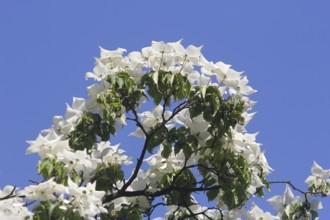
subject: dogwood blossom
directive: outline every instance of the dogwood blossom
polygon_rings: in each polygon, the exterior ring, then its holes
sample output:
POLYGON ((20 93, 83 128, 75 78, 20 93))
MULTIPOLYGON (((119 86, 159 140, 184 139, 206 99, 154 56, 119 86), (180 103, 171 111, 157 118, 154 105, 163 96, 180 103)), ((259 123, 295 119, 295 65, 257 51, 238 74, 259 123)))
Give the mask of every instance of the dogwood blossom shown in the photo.
POLYGON ((286 206, 292 204, 294 200, 294 196, 291 190, 287 185, 284 194, 281 196, 278 195, 271 198, 267 200, 272 206, 276 209, 277 213, 278 216, 282 216, 285 210, 286 206))
POLYGON ((281 219, 277 216, 274 216, 272 215, 268 212, 264 212, 255 204, 253 204, 251 209, 247 214, 247 220, 279 220, 281 219))
POLYGON ((23 196, 27 199, 44 201, 51 200, 53 201, 57 199, 56 193, 58 195, 62 194, 67 193, 67 189, 64 185, 60 184, 57 184, 54 180, 54 178, 50 178, 50 179, 37 185, 32 185, 24 188, 24 189, 17 192, 17 195, 22 196, 23 196))
POLYGON ((38 153, 41 158, 57 158, 62 152, 67 151, 70 149, 68 143, 69 142, 62 137, 64 136, 59 136, 55 131, 51 129, 46 135, 39 134, 38 138, 34 141, 28 141, 28 144, 30 144, 30 147, 26 149, 26 154, 37 153, 38 153))
POLYGON ((24 205, 23 199, 19 197, 16 196, 15 188, 13 186, 7 185, 1 190, 0 191, 0 198, 3 198, 7 196, 11 196, 7 199, 0 200, 0 219, 17 220, 21 220, 25 219, 25 218, 33 215, 24 205))
POLYGON ((329 193, 330 181, 330 170, 325 170, 319 165, 314 161, 311 171, 312 175, 310 176, 305 180, 306 184, 313 185, 318 189, 323 185, 321 184, 325 184, 323 191, 329 193))
POLYGON ((101 142, 97 144, 97 150, 93 151, 92 155, 94 159, 95 158, 100 159, 107 167, 107 165, 116 164, 123 164, 128 165, 132 164, 131 157, 126 156, 128 155, 123 155, 123 154, 125 151, 119 148, 120 143, 114 146, 110 146, 110 142, 101 142))
MULTIPOLYGON (((151 112, 149 111, 144 112, 140 114, 137 115, 140 117, 141 117, 141 123, 143 126, 146 132, 148 132, 158 124, 163 122, 165 118, 166 121, 171 115, 171 112, 169 111, 165 111, 164 114, 164 119, 163 116, 163 108, 161 105, 157 105, 151 112)), ((130 134, 130 135, 138 137, 144 137, 144 133, 142 132, 141 128, 136 128, 138 129, 134 132, 130 134)))
POLYGON ((68 179, 68 185, 67 189, 68 193, 70 196, 67 201, 69 202, 66 202, 81 214, 81 216, 88 217, 93 217, 100 213, 107 213, 107 211, 102 205, 102 199, 105 194, 105 192, 103 191, 99 191, 95 190, 96 183, 87 183, 86 187, 80 187, 69 178, 68 179))

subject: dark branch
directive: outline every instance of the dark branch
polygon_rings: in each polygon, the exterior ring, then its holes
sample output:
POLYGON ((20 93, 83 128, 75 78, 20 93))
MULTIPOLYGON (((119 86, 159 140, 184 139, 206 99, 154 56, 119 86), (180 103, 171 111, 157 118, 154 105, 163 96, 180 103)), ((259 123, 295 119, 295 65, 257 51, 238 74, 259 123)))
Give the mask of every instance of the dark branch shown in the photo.
POLYGON ((15 197, 14 195, 15 189, 16 191, 16 186, 14 186, 12 190, 9 194, 5 196, 0 198, 0 201, 3 200, 9 199, 15 197))
POLYGON ((299 192, 305 195, 311 192, 306 192, 294 186, 291 182, 292 181, 271 181, 267 183, 272 184, 286 184, 290 185, 290 187, 294 190, 299 192))

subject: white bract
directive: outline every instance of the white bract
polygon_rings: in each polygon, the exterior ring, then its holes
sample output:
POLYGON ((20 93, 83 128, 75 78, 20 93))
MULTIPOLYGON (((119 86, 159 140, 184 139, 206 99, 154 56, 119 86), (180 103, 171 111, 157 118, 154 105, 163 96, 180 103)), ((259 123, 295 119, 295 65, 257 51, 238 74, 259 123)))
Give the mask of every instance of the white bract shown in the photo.
MULTIPOLYGON (((165 120, 169 119, 170 115, 171 117, 171 112, 169 111, 164 111, 163 113, 163 106, 159 105, 157 105, 150 113, 150 110, 137 115, 141 118, 141 122, 146 133, 147 132, 148 132, 157 125, 158 125, 164 121, 165 120)), ((142 128, 137 128, 137 130, 130 134, 130 135, 142 138, 143 137, 145 136, 144 132, 140 129, 142 128)), ((166 125, 169 126, 171 125, 166 125)))
POLYGON ((57 199, 57 195, 61 195, 62 194, 67 193, 67 189, 64 185, 58 184, 54 181, 54 177, 44 182, 40 183, 37 185, 33 185, 26 187, 22 190, 17 193, 20 196, 25 196, 26 199, 37 200, 44 201, 53 200, 53 201, 57 199))
POLYGON ((31 216, 33 215, 24 205, 23 199, 15 196, 16 192, 15 193, 15 188, 12 186, 7 185, 1 190, 0 191, 0 198, 5 198, 3 197, 9 196, 9 198, 8 199, 0 200, 0 219, 17 220, 21 220, 25 219, 25 217, 31 216))
POLYGON ((100 213, 105 213, 108 211, 102 205, 102 199, 106 192, 102 191, 96 191, 95 188, 95 181, 92 185, 92 183, 87 183, 86 187, 80 187, 69 178, 68 179, 68 185, 67 189, 70 196, 66 203, 67 203, 69 207, 73 206, 73 209, 78 211, 81 215, 81 216, 88 217, 93 217, 100 213))
POLYGON ((121 149, 119 149, 119 144, 112 146, 111 147, 110 142, 101 142, 97 144, 97 150, 93 151, 92 156, 94 158, 98 159, 107 166, 113 164, 119 164, 119 165, 123 164, 128 165, 132 164, 131 157, 126 156, 128 155, 122 155, 125 151, 121 149))
POLYGON ((310 176, 305 180, 306 184, 310 185, 314 185, 317 190, 321 190, 326 193, 325 194, 329 193, 330 181, 330 170, 325 170, 319 165, 314 161, 311 171, 312 175, 310 176), (321 188, 323 184, 323 189, 320 189, 320 186, 321 188))
POLYGON ((278 216, 274 216, 272 215, 268 212, 264 212, 255 204, 253 204, 251 209, 247 214, 247 220, 280 220, 280 218, 278 216))

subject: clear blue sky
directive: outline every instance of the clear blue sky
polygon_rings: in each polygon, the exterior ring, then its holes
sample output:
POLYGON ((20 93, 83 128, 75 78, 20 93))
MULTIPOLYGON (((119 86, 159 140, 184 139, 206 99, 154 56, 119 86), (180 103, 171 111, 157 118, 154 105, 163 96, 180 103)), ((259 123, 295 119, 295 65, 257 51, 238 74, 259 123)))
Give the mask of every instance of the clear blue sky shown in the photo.
MULTIPOLYGON (((0 129, 1 144, 0 151, 0 187, 10 184, 21 186, 27 185, 29 179, 35 179, 38 156, 25 156, 26 140, 34 140, 41 130, 50 127, 53 115, 63 115, 65 111, 65 102, 71 103, 73 96, 86 97, 86 86, 93 82, 84 80, 84 73, 92 70, 95 58, 99 55, 98 45, 108 49, 122 47, 132 51, 149 45, 152 40, 176 41, 183 38, 185 44, 204 45, 203 54, 210 60, 216 61, 220 60, 233 65, 235 70, 244 70, 252 86, 259 91, 251 98, 258 102, 255 109, 258 113, 249 126, 249 132, 261 131, 257 140, 263 144, 270 165, 277 171, 269 176, 269 180, 292 180, 298 187, 305 188, 304 180, 310 173, 310 168, 314 160, 325 168, 330 168, 330 146, 329 142, 330 130, 330 66, 330 3, 326 1, 288 0, 266 1, 262 0, 212 1, 177 1, 173 0, 163 1, 77 1, 16 1, 2 0, 0 4, 0 73, 1 77, 0 96, 1 103, 0 114, 1 118, 0 129)), ((330 198, 322 200, 326 209, 320 212, 322 220, 330 216, 330 198)), ((273 186, 273 192, 282 194, 285 186, 273 186)))

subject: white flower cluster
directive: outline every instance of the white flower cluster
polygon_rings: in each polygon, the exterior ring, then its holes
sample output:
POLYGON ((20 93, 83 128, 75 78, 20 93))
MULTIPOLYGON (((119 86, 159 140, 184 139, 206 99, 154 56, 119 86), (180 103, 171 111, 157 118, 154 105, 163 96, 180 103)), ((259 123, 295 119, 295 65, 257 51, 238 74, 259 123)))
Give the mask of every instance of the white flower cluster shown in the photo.
MULTIPOLYGON (((293 192, 291 190, 287 185, 284 194, 281 196, 278 195, 268 199, 268 202, 276 209, 276 213, 278 217, 284 216, 282 215, 285 214, 289 217, 291 213, 297 212, 299 211, 295 210, 295 206, 300 205, 302 205, 308 200, 310 210, 316 211, 323 208, 321 202, 317 200, 313 199, 313 200, 309 198, 311 196, 307 195, 299 196, 294 196, 293 192)), ((300 217, 304 217, 303 215, 300 217)), ((300 218, 303 219, 305 218, 300 218)))
POLYGON ((309 185, 311 190, 315 193, 321 193, 322 196, 325 196, 330 194, 330 168, 329 170, 325 170, 318 164, 314 161, 311 171, 312 175, 308 177, 305 181, 305 183, 309 185))
POLYGON ((68 179, 68 185, 67 189, 70 196, 69 199, 64 199, 64 203, 68 205, 64 208, 71 207, 73 207, 73 209, 78 211, 79 212, 81 216, 91 219, 94 219, 95 216, 100 213, 107 213, 107 209, 105 209, 102 205, 102 198, 104 197, 105 193, 104 191, 96 191, 95 189, 96 185, 95 181, 92 185, 92 183, 87 183, 86 187, 79 186, 75 183, 69 178, 68 179))
POLYGON ((309 185, 309 192, 301 196, 295 196, 287 184, 284 194, 281 196, 277 195, 267 200, 276 210, 277 216, 281 217, 284 214, 288 216, 293 213, 297 213, 299 218, 299 214, 302 215, 300 219, 304 219, 302 214, 294 208, 303 206, 304 204, 308 206, 311 211, 316 211, 323 208, 321 201, 312 198, 313 194, 316 195, 320 195, 325 196, 329 195, 330 183, 330 170, 324 170, 321 166, 314 162, 311 170, 312 175, 311 175, 306 179, 305 183, 309 185))
MULTIPOLYGON (((121 48, 112 51, 101 48, 100 56, 96 61, 93 71, 86 73, 86 78, 91 78, 98 82, 86 88, 90 97, 86 100, 82 98, 74 98, 72 106, 67 105, 65 116, 55 116, 53 120, 53 126, 40 134, 35 141, 28 141, 29 145, 26 154, 38 153, 42 159, 50 159, 63 164, 66 168, 75 172, 81 176, 83 185, 79 186, 68 177, 67 185, 59 184, 52 178, 37 185, 28 186, 17 194, 30 200, 53 201, 57 200, 62 202, 62 209, 72 208, 86 218, 92 219, 98 214, 108 212, 102 205, 102 199, 107 193, 95 190, 95 183, 89 182, 93 177, 99 165, 109 166, 113 164, 127 165, 132 163, 132 158, 125 155, 119 145, 111 146, 109 142, 96 142, 90 152, 83 150, 73 150, 69 145, 69 136, 79 121, 85 113, 100 113, 105 109, 97 100, 100 94, 106 91, 109 87, 108 77, 120 72, 127 72, 139 83, 144 74, 161 70, 186 76, 191 84, 200 88, 200 96, 205 96, 207 86, 216 86, 224 99, 228 97, 238 98, 244 101, 243 123, 231 128, 231 137, 223 137, 224 147, 243 157, 247 161, 252 177, 247 193, 251 195, 255 194, 257 189, 264 186, 262 177, 266 177, 272 170, 268 164, 264 154, 256 140, 257 133, 252 134, 248 133, 245 127, 255 114, 250 112, 255 103, 247 97, 257 91, 249 86, 247 77, 232 69, 230 65, 220 62, 213 63, 207 60, 201 53, 202 46, 198 47, 191 45, 185 48, 180 41, 169 43, 153 41, 150 47, 143 48, 141 52, 133 51, 126 56, 122 55, 127 51, 121 48)), ((140 169, 136 177, 126 189, 128 191, 147 190, 150 194, 156 191, 162 178, 166 174, 179 171, 185 166, 195 165, 199 159, 212 152, 208 151, 203 155, 197 152, 186 158, 182 150, 176 154, 172 151, 168 158, 162 157, 163 146, 161 145, 153 155, 144 160, 149 166, 144 170, 140 169)), ((162 105, 158 105, 153 110, 137 113, 143 128, 139 128, 130 135, 145 138, 145 134, 152 130, 154 126, 166 120, 166 125, 168 129, 180 126, 186 127, 198 140, 198 147, 203 147, 212 135, 207 131, 211 124, 203 119, 203 114, 191 118, 189 110, 183 109, 172 118, 173 111, 165 111, 162 105)), ((266 214, 254 203, 250 211, 239 209, 229 211, 223 203, 218 202, 215 209, 200 206, 197 201, 188 211, 195 213, 198 219, 216 219, 221 217, 225 219, 235 219, 246 218, 250 220, 255 219, 280 219, 266 212, 266 214)), ((19 204, 23 201, 17 197, 0 202, 0 214, 9 216, 14 214, 28 216, 32 214, 19 204)), ((325 184, 328 188, 330 171, 325 171, 315 163, 312 169, 312 176, 305 181, 310 185, 314 186, 318 189, 325 184)), ((283 213, 287 203, 294 204, 304 202, 299 198, 294 198, 288 187, 284 196, 271 198, 269 202, 276 208, 278 217, 283 213)), ((119 197, 112 201, 115 211, 120 211, 122 204, 136 204, 145 209, 149 208, 149 203, 144 196, 138 197, 119 197)), ((117 125, 126 125, 126 117, 124 111, 117 119, 117 125)), ((186 212, 185 207, 178 211, 178 207, 168 206, 167 218, 174 210, 178 212, 186 212)), ((115 189, 112 193, 119 191, 128 181, 115 183, 115 189)), ((315 202, 314 208, 319 210, 320 204, 315 202)), ((141 99, 139 105, 145 100, 141 99)), ((10 190, 6 188, 6 193, 10 190)))
MULTIPOLYGON (((255 104, 246 97, 256 91, 247 85, 248 81, 246 77, 242 77, 242 72, 238 72, 230 68, 232 66, 219 62, 215 63, 207 61, 201 52, 202 47, 189 46, 185 48, 181 45, 181 41, 171 43, 155 42, 149 47, 143 48, 141 52, 131 52, 126 57, 122 54, 127 51, 121 48, 111 51, 101 48, 101 57, 97 59, 93 72, 86 73, 86 78, 91 78, 102 83, 88 87, 89 100, 74 98, 72 106, 67 105, 67 110, 65 117, 55 116, 52 128, 43 131, 35 141, 29 141, 30 146, 26 153, 38 153, 42 159, 49 158, 65 164, 69 168, 84 175, 84 179, 88 180, 97 167, 98 163, 106 163, 131 164, 130 158, 120 153, 124 153, 116 146, 112 147, 107 143, 98 143, 91 155, 84 151, 73 151, 69 146, 67 137, 84 112, 102 111, 102 106, 96 102, 97 96, 108 88, 107 77, 121 71, 129 72, 138 82, 146 72, 162 70, 169 71, 175 74, 181 74, 187 76, 190 82, 203 88, 209 85, 217 85, 222 95, 240 96, 245 102, 246 111, 244 115, 246 125, 253 115, 246 112, 255 104), (218 82, 212 82, 214 77, 218 82)), ((249 193, 253 194, 256 188, 264 185, 259 178, 260 169, 256 169, 256 165, 261 166, 266 175, 271 170, 263 154, 260 150, 260 144, 255 142, 255 134, 247 134, 243 124, 231 129, 234 136, 233 141, 228 142, 228 148, 234 149, 238 153, 244 155, 251 165, 251 170, 254 174, 249 193)), ((140 172, 141 178, 136 179, 133 183, 140 181, 149 186, 149 190, 155 189, 162 175, 182 168, 185 160, 182 150, 177 156, 173 154, 166 160, 160 155, 162 148, 160 148, 156 154, 145 160, 151 168, 140 172)), ((201 115, 191 119, 188 110, 183 110, 170 121, 189 127, 193 135, 198 136, 199 144, 203 145, 210 135, 207 131, 209 123, 205 121, 201 115)), ((163 120, 162 115, 163 107, 159 105, 154 108, 152 112, 143 112, 138 114, 146 131, 150 130, 155 124, 163 120)), ((39 194, 33 197, 31 195, 36 192, 38 187, 26 188, 30 195, 26 198, 39 199, 45 198, 39 194)), ((143 137, 143 133, 139 127, 132 135, 143 137)), ((189 160, 190 164, 194 164, 200 155, 194 155, 189 160)), ((172 112, 165 111, 165 119, 171 116, 172 112)), ((118 122, 125 125, 125 114, 118 122)), ((49 185, 51 193, 55 190, 54 186, 49 185)), ((174 127, 170 123, 167 128, 174 127)), ((60 189, 57 193, 62 193, 60 189)))
POLYGON ((23 199, 19 197, 16 197, 15 187, 7 185, 9 186, 5 186, 1 191, 0 189, 0 199, 1 197, 0 204, 0 219, 17 220, 21 220, 25 219, 25 217, 31 216, 33 215, 24 205, 23 199), (7 197, 10 197, 7 199, 3 199, 7 197))
POLYGON ((102 205, 102 199, 105 194, 105 191, 95 191, 95 184, 87 183, 86 187, 82 186, 79 186, 75 183, 68 177, 68 185, 66 186, 56 183, 53 177, 47 181, 41 183, 37 185, 33 185, 29 186, 22 190, 18 192, 18 196, 23 196, 27 199, 31 200, 50 201, 54 202, 57 200, 63 204, 60 208, 65 209, 71 208, 75 211, 79 212, 81 216, 88 218, 94 219, 93 217, 98 214, 107 211, 102 205))

